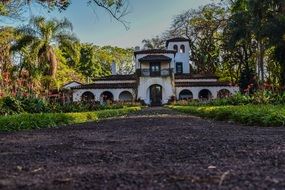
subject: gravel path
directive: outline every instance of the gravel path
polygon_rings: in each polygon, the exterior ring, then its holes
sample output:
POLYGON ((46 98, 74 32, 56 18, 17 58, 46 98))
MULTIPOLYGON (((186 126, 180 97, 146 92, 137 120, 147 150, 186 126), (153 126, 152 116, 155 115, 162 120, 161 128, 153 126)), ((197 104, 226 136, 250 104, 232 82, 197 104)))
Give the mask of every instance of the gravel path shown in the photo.
POLYGON ((0 133, 0 189, 48 189, 52 190, 61 189, 177 189, 285 189, 285 128, 262 128, 246 127, 220 122, 213 122, 181 114, 162 108, 149 108, 138 113, 116 119, 111 119, 95 123, 52 129, 40 130, 28 132, 0 133))

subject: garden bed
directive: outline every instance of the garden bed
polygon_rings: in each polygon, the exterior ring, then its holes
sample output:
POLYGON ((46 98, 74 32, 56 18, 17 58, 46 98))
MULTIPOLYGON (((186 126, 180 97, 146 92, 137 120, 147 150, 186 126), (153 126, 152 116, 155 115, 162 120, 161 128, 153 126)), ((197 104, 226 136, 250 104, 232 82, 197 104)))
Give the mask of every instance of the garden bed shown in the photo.
POLYGON ((213 106, 207 105, 205 106, 168 106, 169 108, 186 113, 196 115, 201 117, 213 119, 218 120, 229 121, 233 121, 239 123, 248 125, 269 126, 285 126, 285 106, 277 105, 279 106, 273 105, 250 105, 228 106, 213 106))
POLYGON ((48 128, 67 125, 83 123, 91 121, 97 121, 104 118, 115 117, 128 114, 128 113, 137 111, 141 109, 140 107, 125 107, 127 108, 117 109, 104 110, 92 112, 70 113, 54 113, 32 114, 23 114, 7 116, 0 116, 0 131, 13 131, 28 130, 44 128, 48 128))

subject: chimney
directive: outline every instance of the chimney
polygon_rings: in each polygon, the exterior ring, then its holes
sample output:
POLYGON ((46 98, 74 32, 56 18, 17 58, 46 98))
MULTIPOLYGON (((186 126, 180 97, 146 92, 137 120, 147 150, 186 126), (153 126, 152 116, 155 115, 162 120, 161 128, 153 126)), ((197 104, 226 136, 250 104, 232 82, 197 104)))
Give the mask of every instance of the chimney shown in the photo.
POLYGON ((111 67, 112 76, 113 75, 117 75, 117 70, 115 61, 113 61, 111 67))

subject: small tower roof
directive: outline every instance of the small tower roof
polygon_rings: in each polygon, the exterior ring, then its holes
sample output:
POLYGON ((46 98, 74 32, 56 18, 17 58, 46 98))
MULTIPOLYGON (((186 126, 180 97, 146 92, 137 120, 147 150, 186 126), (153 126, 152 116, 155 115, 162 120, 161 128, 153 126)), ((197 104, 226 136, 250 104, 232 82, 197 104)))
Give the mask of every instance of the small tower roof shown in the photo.
POLYGON ((170 45, 169 44, 169 42, 190 42, 190 40, 186 38, 180 37, 175 37, 177 38, 173 38, 166 41, 166 46, 170 45))
POLYGON ((139 54, 176 54, 177 52, 172 50, 158 49, 151 49, 147 50, 135 51, 134 54, 135 56, 139 54))

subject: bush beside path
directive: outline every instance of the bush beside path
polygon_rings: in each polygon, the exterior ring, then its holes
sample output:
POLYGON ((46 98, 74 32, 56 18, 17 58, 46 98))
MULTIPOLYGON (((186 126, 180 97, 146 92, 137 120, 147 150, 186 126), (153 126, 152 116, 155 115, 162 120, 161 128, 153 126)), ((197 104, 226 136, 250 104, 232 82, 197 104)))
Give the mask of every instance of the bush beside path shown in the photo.
POLYGON ((220 106, 213 106, 209 105, 201 106, 167 106, 170 108, 181 112, 198 116, 211 119, 227 121, 231 121, 247 125, 254 125, 267 127, 270 126, 285 126, 285 106, 281 105, 252 105, 240 105, 232 106, 234 105, 220 106))
POLYGON ((138 107, 126 107, 121 109, 114 109, 97 111, 91 112, 69 113, 53 113, 31 114, 22 114, 7 116, 0 116, 0 131, 11 131, 30 130, 35 129, 55 127, 67 125, 78 124, 93 121, 97 121, 100 119, 125 115, 132 112, 138 111, 142 108, 138 107))

